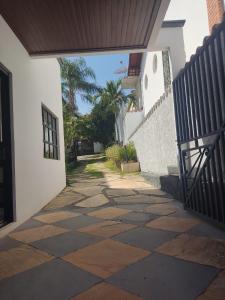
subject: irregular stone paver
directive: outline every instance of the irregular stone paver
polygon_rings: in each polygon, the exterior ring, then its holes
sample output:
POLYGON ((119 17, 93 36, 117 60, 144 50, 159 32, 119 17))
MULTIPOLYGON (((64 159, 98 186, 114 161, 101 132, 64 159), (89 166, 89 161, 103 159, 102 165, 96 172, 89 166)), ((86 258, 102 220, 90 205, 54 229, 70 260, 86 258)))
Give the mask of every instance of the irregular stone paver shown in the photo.
POLYGON ((117 197, 126 196, 135 195, 135 192, 133 190, 127 189, 106 189, 106 192, 107 196, 112 197, 117 197))
POLYGON ((87 208, 98 207, 103 205, 109 202, 109 200, 102 194, 98 194, 98 195, 91 197, 76 204, 76 206, 81 207, 87 208))
POLYGON ((106 278, 110 276, 114 273, 122 269, 128 265, 133 263, 151 254, 147 251, 121 243, 116 241, 109 240, 105 240, 93 245, 89 246, 85 248, 69 254, 64 257, 64 261, 65 260, 81 268, 102 278, 106 278))
POLYGON ((9 250, 9 249, 17 247, 21 245, 21 242, 18 241, 10 238, 10 237, 7 236, 1 239, 0 240, 0 251, 2 251, 9 250))
POLYGON ((95 211, 87 214, 90 216, 93 216, 99 218, 108 219, 112 219, 126 214, 130 211, 128 210, 122 209, 114 207, 109 207, 99 210, 95 211))
POLYGON ((128 224, 124 224, 119 222, 113 221, 107 221, 85 227, 84 227, 78 230, 80 232, 82 232, 92 234, 99 236, 101 236, 107 238, 111 237, 125 231, 127 231, 136 227, 135 225, 128 224))
POLYGON ((55 259, 51 261, 21 273, 13 277, 11 277, 0 282, 1 300, 12 300, 16 299, 21 300, 64 300, 71 299, 75 295, 77 295, 100 281, 98 277, 92 275, 60 259, 55 259))
POLYGON ((201 264, 213 266, 219 268, 225 268, 225 241, 221 240, 214 240, 204 237, 199 237, 186 234, 183 234, 174 239, 158 247, 157 250, 160 253, 176 257, 189 261, 195 262, 201 264))
POLYGON ((1 251, 0 254, 0 280, 14 275, 20 272, 23 272, 27 270, 35 267, 48 261, 52 259, 53 258, 49 255, 43 252, 31 247, 26 245, 23 245, 18 247, 10 249, 7 251, 1 251))
POLYGON ((167 216, 169 217, 161 217, 148 223, 146 226, 152 228, 158 229, 171 231, 178 232, 184 232, 190 229, 196 225, 200 223, 201 222, 197 219, 181 218, 177 217, 173 217, 167 216))
POLYGON ((107 300, 105 299, 112 300, 139 300, 143 299, 139 297, 125 291, 110 284, 105 283, 101 283, 91 288, 87 291, 71 299, 72 300, 95 300, 93 299, 100 300, 107 300))
POLYGON ((94 217, 84 215, 74 218, 66 220, 65 220, 55 223, 55 225, 61 227, 66 228, 72 230, 78 229, 83 227, 87 226, 101 222, 102 222, 102 219, 99 219, 94 217))
POLYGON ((45 239, 39 240, 35 242, 32 243, 33 246, 48 253, 57 257, 60 257, 65 255, 71 252, 89 245, 99 241, 101 239, 95 236, 88 235, 83 233, 75 232, 68 232, 63 234, 52 237, 45 239))
POLYGON ((114 201, 119 204, 130 204, 134 203, 132 204, 145 203, 153 203, 151 197, 146 195, 135 195, 131 196, 125 196, 114 198, 114 201))
POLYGON ((150 185, 144 182, 140 182, 134 181, 127 179, 119 179, 117 180, 111 181, 107 183, 107 184, 109 188, 118 189, 133 189, 148 188, 149 186, 150 185))
POLYGON ((117 219, 120 221, 126 222, 130 222, 136 224, 140 224, 138 225, 145 224, 147 222, 156 218, 154 215, 144 213, 140 212, 131 212, 127 214, 119 217, 117 219))
POLYGON ((197 300, 224 300, 225 296, 225 271, 222 271, 214 281, 209 286, 204 294, 197 298, 197 300))
POLYGON ((35 242, 33 241, 44 239, 53 236, 58 235, 69 231, 66 229, 51 225, 45 225, 43 226, 34 228, 20 231, 12 233, 9 235, 10 237, 23 242, 28 243, 35 242))
POLYGON ((157 254, 155 253, 115 274, 106 281, 132 293, 137 294, 147 300, 195 300, 198 295, 207 287, 218 272, 217 269, 210 267, 192 263, 171 257, 157 254))
POLYGON ((113 239, 134 246, 151 251, 153 250, 160 245, 168 241, 169 241, 176 236, 176 234, 172 232, 168 232, 159 230, 144 228, 136 228, 126 232, 122 233, 114 237, 113 239))
POLYGON ((160 190, 160 189, 149 188, 147 189, 136 189, 138 193, 139 192, 141 194, 149 195, 164 196, 169 196, 168 194, 160 190))
POLYGON ((84 197, 83 195, 77 194, 73 192, 70 192, 66 193, 66 192, 61 195, 60 195, 53 200, 47 205, 45 206, 44 210, 51 210, 56 209, 63 208, 65 207, 76 203, 83 199, 84 197))
POLYGON ((149 204, 143 203, 136 204, 134 203, 132 204, 117 204, 117 207, 120 208, 125 209, 136 212, 144 212, 144 209, 149 206, 149 204))
POLYGON ((154 214, 159 215, 168 215, 173 213, 176 212, 176 208, 172 205, 168 204, 164 203, 166 204, 153 204, 144 209, 145 212, 154 214))
MULTIPOLYGON (((70 185, 38 214, 17 228, 10 236, 0 240, 0 266, 7 277, 0 281, 0 298, 4 300, 16 299, 21 300, 39 299, 46 300, 60 300, 77 298, 98 300, 102 298, 108 300, 137 299, 140 295, 146 300, 196 300, 201 295, 206 300, 222 300, 224 292, 223 277, 215 277, 224 266, 224 253, 225 233, 200 221, 188 212, 183 210, 182 203, 173 200, 170 196, 148 184, 145 179, 137 175, 121 175, 107 170, 101 161, 94 166, 103 174, 104 178, 96 178, 87 172, 83 163, 68 178, 70 185), (97 194, 104 196, 107 201, 104 208, 92 207, 93 197, 97 194), (27 255, 18 254, 17 249, 28 247, 27 255), (36 248, 42 249, 38 253, 42 253, 45 258, 38 260, 36 248), (84 201, 88 203, 87 207, 74 206, 84 201), (105 278, 114 285, 102 282, 105 278), (171 213, 167 218, 159 215, 171 213), (54 260, 48 253, 58 257, 54 260), (185 231, 186 235, 179 235, 185 231)), ((93 156, 87 156, 87 160, 93 160, 93 156)))
POLYGON ((91 186, 93 187, 86 186, 82 188, 79 187, 79 184, 78 187, 74 190, 77 192, 86 196, 93 196, 101 193, 104 188, 105 187, 99 186, 91 186))
POLYGON ((53 223, 67 219, 76 217, 80 215, 80 214, 67 211, 61 211, 57 212, 53 212, 53 213, 39 215, 33 218, 44 223, 52 224, 53 223))

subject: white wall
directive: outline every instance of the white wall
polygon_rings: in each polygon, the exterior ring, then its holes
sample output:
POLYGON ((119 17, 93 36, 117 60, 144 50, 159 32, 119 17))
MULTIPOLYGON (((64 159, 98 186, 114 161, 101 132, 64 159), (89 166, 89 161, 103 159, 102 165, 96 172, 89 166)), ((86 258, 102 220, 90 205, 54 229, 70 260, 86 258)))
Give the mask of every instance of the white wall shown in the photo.
POLYGON ((144 105, 144 114, 146 115, 151 108, 164 92, 163 66, 162 63, 162 54, 161 50, 156 52, 151 52, 145 53, 142 60, 141 75, 141 81, 142 97, 144 105), (155 54, 157 57, 157 69, 155 73, 153 71, 153 60, 155 54), (148 84, 146 87, 145 83, 145 79, 147 75, 148 80, 148 84))
POLYGON ((13 107, 15 155, 16 215, 17 222, 20 223, 42 208, 65 187, 64 141, 63 132, 62 103, 61 96, 60 73, 59 65, 56 59, 31 59, 22 45, 5 22, 0 15, 0 34, 1 38, 0 51, 0 62, 12 73, 13 87, 13 107), (43 159, 43 138, 42 123, 41 104, 44 103, 58 118, 60 150, 60 160, 43 159))
POLYGON ((128 140, 131 135, 140 123, 142 122, 144 115, 143 111, 130 111, 132 112, 127 112, 125 116, 124 129, 124 144, 126 144, 130 141, 128 140))
POLYGON ((206 0, 171 0, 168 10, 165 17, 165 20, 170 20, 185 19, 186 21, 184 28, 184 39, 185 43, 186 57, 187 61, 189 60, 191 55, 195 53, 197 47, 201 46, 205 36, 209 35, 209 30, 207 9, 207 5, 206 0))
POLYGON ((94 153, 101 153, 104 149, 103 144, 98 142, 94 142, 93 146, 94 144, 94 153))
POLYGON ((131 136, 130 141, 134 142, 137 152, 138 159, 139 159, 142 172, 146 172, 158 183, 160 176, 169 174, 169 169, 177 169, 178 165, 177 156, 178 154, 176 142, 176 133, 175 126, 174 111, 173 98, 171 93, 163 99, 153 111, 148 114, 142 124, 136 132, 131 136))

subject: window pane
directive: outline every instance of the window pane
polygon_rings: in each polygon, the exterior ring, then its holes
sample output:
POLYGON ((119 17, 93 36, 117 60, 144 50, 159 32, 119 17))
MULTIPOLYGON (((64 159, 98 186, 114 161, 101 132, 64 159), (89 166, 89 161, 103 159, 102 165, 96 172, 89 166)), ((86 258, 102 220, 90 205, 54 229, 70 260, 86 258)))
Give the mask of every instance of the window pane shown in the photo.
POLYGON ((45 158, 58 159, 58 149, 57 128, 57 119, 47 110, 43 107, 42 108, 42 112, 43 132, 43 153, 45 158))
POLYGON ((47 143, 48 141, 48 129, 49 128, 45 127, 45 135, 44 139, 47 143))
POLYGON ((43 122, 44 120, 44 124, 47 124, 47 113, 44 109, 43 111, 44 118, 43 122))
POLYGON ((48 127, 50 127, 51 129, 52 125, 52 118, 50 113, 48 113, 48 127))
POLYGON ((54 117, 52 120, 53 125, 53 129, 56 130, 56 119, 54 117))
POLYGON ((49 143, 52 143, 53 142, 52 135, 52 130, 49 130, 49 143))
POLYGON ((53 155, 53 147, 54 146, 50 145, 50 158, 51 158, 55 157, 53 155))
POLYGON ((53 144, 56 145, 57 145, 57 133, 55 132, 53 132, 53 144))
POLYGON ((58 152, 57 147, 54 146, 53 148, 54 154, 54 158, 57 159, 58 159, 58 152))

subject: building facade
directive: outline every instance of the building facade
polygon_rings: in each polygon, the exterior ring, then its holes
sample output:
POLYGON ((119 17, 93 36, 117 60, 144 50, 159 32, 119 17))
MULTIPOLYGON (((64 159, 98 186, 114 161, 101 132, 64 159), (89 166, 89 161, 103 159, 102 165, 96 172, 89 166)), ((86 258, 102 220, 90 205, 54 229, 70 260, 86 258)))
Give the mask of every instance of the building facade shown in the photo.
MULTIPOLYGON (((179 176, 179 161, 176 140, 176 131, 172 85, 173 81, 185 64, 202 44, 205 37, 209 35, 213 25, 221 21, 224 9, 223 1, 211 0, 208 1, 204 0, 197 1, 173 0, 171 1, 155 43, 151 45, 151 51, 142 54, 141 59, 136 65, 137 74, 133 75, 128 72, 128 76, 123 81, 123 87, 136 90, 138 105, 138 112, 126 112, 120 113, 118 122, 123 124, 121 132, 129 132, 129 136, 125 133, 120 141, 125 144, 132 140, 135 144, 142 171, 155 185, 161 186, 163 176, 179 176), (141 115, 141 118, 134 118, 134 114, 141 115), (132 116, 130 123, 126 121, 132 116)), ((130 57, 129 69, 130 70, 132 58, 130 57)), ((132 54, 129 56, 134 56, 139 54, 132 54)))
POLYGON ((0 233, 8 231, 17 226, 38 211, 59 193, 65 186, 64 142, 63 129, 62 104, 61 91, 60 68, 58 61, 54 58, 32 59, 28 54, 18 39, 0 15, 0 34, 2 42, 0 46, 0 63, 1 81, 3 84, 3 77, 8 78, 9 86, 9 90, 1 83, 1 107, 0 122, 1 126, 0 153, 0 225, 6 225, 0 233), (9 162, 7 155, 12 149, 12 154, 11 158, 13 167, 10 174, 5 163, 9 162), (8 103, 4 103, 4 94, 9 92, 8 103))

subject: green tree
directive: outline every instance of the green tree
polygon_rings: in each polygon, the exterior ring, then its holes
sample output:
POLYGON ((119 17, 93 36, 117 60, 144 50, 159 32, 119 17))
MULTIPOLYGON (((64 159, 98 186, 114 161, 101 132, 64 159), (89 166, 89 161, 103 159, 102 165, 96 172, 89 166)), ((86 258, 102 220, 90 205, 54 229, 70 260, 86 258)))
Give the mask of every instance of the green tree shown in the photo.
POLYGON ((77 94, 79 93, 81 99, 86 101, 90 101, 90 96, 99 91, 99 86, 98 88, 95 82, 95 74, 92 68, 88 67, 84 58, 80 58, 76 59, 61 59, 59 60, 61 68, 62 88, 63 99, 68 103, 74 113, 78 110, 77 105, 77 94))
POLYGON ((136 99, 134 93, 132 92, 126 95, 122 89, 121 83, 121 79, 117 81, 109 81, 106 83, 106 87, 104 88, 92 98, 92 102, 104 103, 105 109, 107 106, 107 110, 114 114, 115 125, 117 134, 118 139, 119 137, 119 125, 117 120, 118 114, 120 110, 123 105, 127 105, 129 107, 136 105, 136 99))
POLYGON ((102 143, 105 146, 111 145, 114 141, 115 131, 115 115, 110 109, 106 102, 100 100, 99 102, 95 104, 93 108, 90 116, 92 127, 92 137, 93 141, 102 143))

